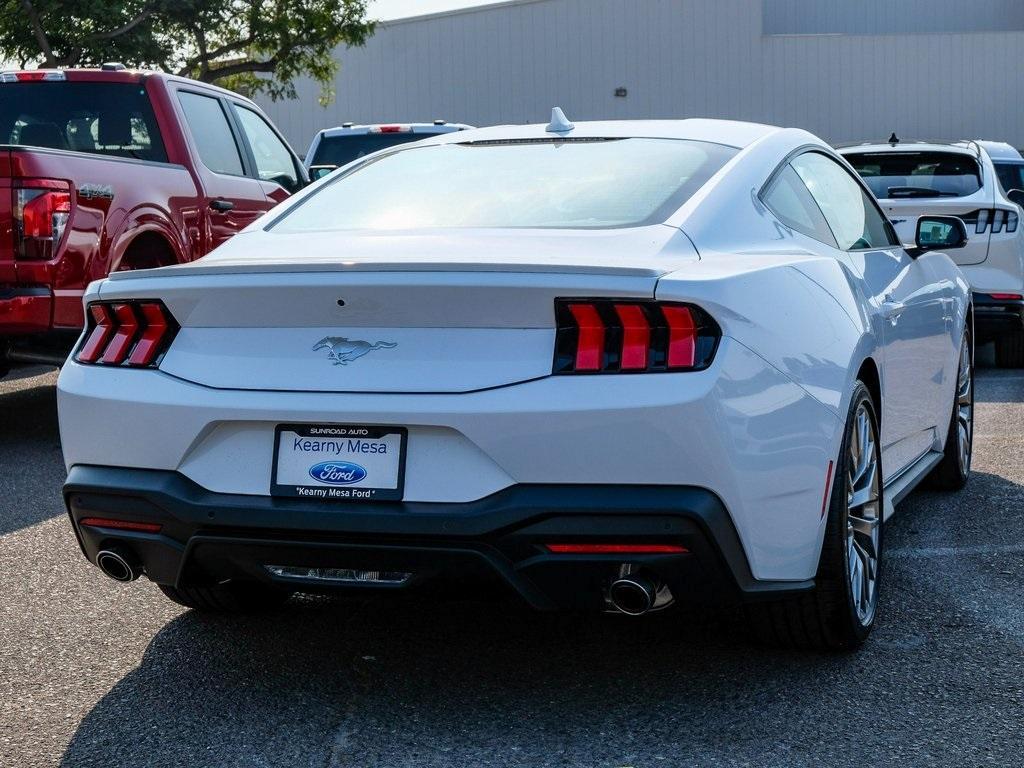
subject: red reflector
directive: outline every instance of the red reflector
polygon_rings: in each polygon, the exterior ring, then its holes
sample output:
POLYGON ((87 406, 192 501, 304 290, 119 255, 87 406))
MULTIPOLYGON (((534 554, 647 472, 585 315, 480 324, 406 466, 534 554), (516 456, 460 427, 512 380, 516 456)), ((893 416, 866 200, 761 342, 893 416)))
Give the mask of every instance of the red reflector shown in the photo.
POLYGON ((615 304, 615 310, 623 326, 623 343, 621 359, 621 370, 643 370, 647 368, 650 339, 650 328, 643 311, 639 305, 625 304, 615 304))
POLYGON ((590 304, 570 304, 569 308, 579 329, 579 336, 576 353, 575 366, 576 371, 596 371, 600 369, 604 350, 605 327, 595 306, 590 304))
POLYGON ((107 306, 99 304, 92 304, 89 308, 91 316, 96 324, 79 353, 77 359, 81 362, 96 363, 114 333, 115 323, 107 306))
POLYGON ((80 519, 79 524, 83 526, 87 526, 152 533, 158 533, 162 528, 161 524, 138 522, 95 517, 88 517, 80 519))
POLYGON ((16 75, 17 80, 21 82, 26 82, 43 81, 47 77, 47 72, 42 70, 34 70, 36 71, 18 72, 16 75))
POLYGON ((117 327, 113 338, 104 351, 101 360, 102 364, 121 364, 127 356, 139 328, 139 324, 131 304, 118 304, 113 306, 114 315, 117 327))
POLYGON ((669 368, 690 367, 694 365, 696 353, 696 326, 691 313, 688 307, 665 305, 661 307, 669 328, 669 341, 667 357, 667 364, 669 368))
POLYGON ((1021 294, 1007 293, 994 293, 988 295, 995 300, 1020 300, 1023 298, 1021 294))
POLYGON ((546 548, 551 552, 561 554, 672 554, 687 553, 688 549, 680 545, 662 544, 545 544, 546 548))
POLYGON ((161 349, 162 343, 168 330, 168 323, 160 304, 147 302, 138 305, 144 319, 144 329, 140 338, 128 359, 129 365, 146 366, 153 363, 161 349))

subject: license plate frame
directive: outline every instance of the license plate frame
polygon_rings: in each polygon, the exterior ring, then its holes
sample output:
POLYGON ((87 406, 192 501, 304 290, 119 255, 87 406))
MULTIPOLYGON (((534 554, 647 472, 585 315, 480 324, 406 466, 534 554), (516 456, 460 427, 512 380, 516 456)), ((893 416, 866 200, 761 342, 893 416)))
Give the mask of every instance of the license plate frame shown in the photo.
POLYGON ((406 427, 369 425, 324 423, 307 424, 283 423, 275 427, 270 482, 271 496, 327 501, 360 502, 387 501, 401 501, 404 497, 404 489, 408 431, 406 427), (380 457, 373 453, 348 450, 356 444, 384 444, 386 448, 395 444, 397 436, 398 459, 392 488, 390 473, 380 485, 373 485, 373 473, 382 474, 380 457), (297 468, 304 462, 293 457, 297 456, 295 446, 299 440, 332 445, 341 443, 341 449, 334 452, 322 450, 310 450, 302 452, 312 454, 304 461, 310 465, 302 479, 308 479, 308 485, 297 481, 297 468), (282 458, 282 435, 292 433, 296 439, 284 461, 284 470, 289 473, 288 482, 281 482, 282 458), (314 479, 313 470, 322 466, 321 474, 327 473, 339 479, 321 481, 314 479), (346 471, 358 475, 360 470, 364 477, 354 480, 344 478, 346 471), (328 467, 331 463, 346 466, 333 468, 328 467), (371 484, 360 485, 367 478, 371 484))

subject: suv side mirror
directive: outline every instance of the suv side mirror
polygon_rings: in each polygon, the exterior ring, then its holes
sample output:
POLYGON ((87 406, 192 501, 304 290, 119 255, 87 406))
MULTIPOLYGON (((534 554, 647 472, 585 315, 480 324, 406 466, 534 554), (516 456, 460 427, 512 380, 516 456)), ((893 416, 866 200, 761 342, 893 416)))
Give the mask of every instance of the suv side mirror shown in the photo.
POLYGON ((1006 195, 1007 199, 1021 207, 1024 208, 1024 190, 1015 188, 1009 191, 1006 195))
POLYGON ((941 250, 950 250, 964 247, 968 241, 966 228, 961 219, 954 216, 923 216, 918 219, 916 239, 916 247, 908 250, 909 254, 915 258, 928 251, 941 250))
POLYGON ((309 172, 310 180, 315 182, 326 176, 335 170, 339 166, 335 165, 315 165, 310 167, 309 172))

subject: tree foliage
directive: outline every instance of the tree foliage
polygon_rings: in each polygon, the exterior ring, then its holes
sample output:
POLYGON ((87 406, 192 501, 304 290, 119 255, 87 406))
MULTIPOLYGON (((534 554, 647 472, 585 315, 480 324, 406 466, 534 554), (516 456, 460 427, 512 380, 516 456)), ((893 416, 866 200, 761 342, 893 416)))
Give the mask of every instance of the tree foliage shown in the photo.
POLYGON ((366 20, 367 0, 0 0, 0 56, 24 66, 58 67, 95 66, 108 61, 120 61, 131 67, 150 67, 249 92, 265 92, 274 98, 295 97, 294 82, 302 74, 310 75, 323 86, 323 100, 331 97, 329 90, 338 66, 333 54, 338 45, 360 46, 373 34, 374 22, 366 20))

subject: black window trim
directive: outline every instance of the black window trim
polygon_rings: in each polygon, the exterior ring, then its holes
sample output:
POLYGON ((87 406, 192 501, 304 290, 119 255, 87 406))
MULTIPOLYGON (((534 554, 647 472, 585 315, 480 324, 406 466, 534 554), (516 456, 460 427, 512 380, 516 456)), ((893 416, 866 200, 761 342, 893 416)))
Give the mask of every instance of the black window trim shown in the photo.
MULTIPOLYGON (((776 178, 795 158, 807 153, 816 153, 837 161, 837 165, 853 178, 882 219, 887 233, 895 243, 884 248, 880 247, 855 248, 845 249, 839 247, 838 240, 833 232, 834 244, 827 243, 809 235, 814 240, 833 247, 837 250, 848 253, 858 253, 883 250, 890 248, 903 248, 895 229, 876 198, 863 179, 842 156, 816 144, 805 144, 793 150, 779 163, 759 190, 757 196, 761 203, 788 229, 793 229, 785 224, 764 200, 764 196, 776 178)), ((826 217, 826 224, 832 229, 826 217)))

